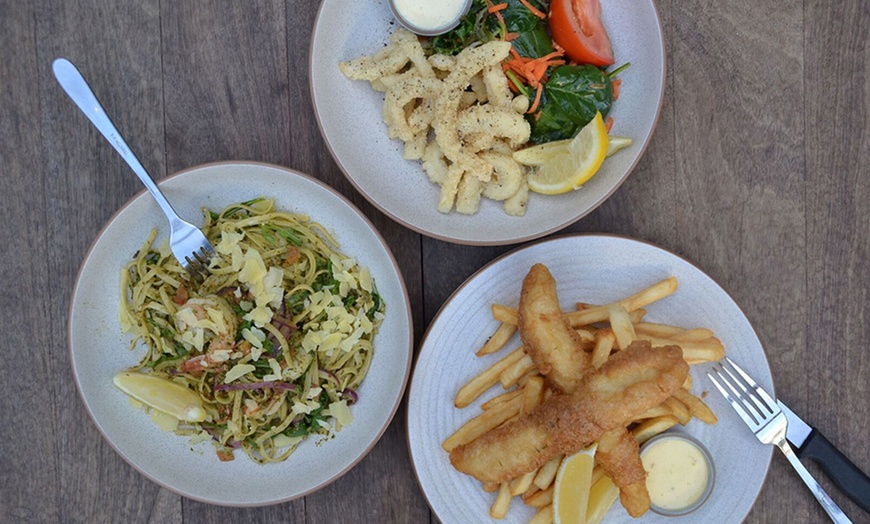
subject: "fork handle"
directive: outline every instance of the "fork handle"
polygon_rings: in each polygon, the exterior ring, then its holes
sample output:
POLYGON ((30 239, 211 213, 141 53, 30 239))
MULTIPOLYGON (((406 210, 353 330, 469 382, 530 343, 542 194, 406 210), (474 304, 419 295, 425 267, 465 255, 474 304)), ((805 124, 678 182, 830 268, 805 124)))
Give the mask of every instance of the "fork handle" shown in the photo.
POLYGON ((161 208, 173 224, 179 219, 177 214, 118 131, 108 116, 85 79, 74 65, 65 58, 57 58, 52 65, 53 72, 58 82, 72 100, 126 162, 153 196, 161 208))
POLYGON ((784 438, 775 444, 777 445, 819 502, 832 520, 834 522, 838 524, 852 524, 852 522, 824 490, 801 462, 784 438))

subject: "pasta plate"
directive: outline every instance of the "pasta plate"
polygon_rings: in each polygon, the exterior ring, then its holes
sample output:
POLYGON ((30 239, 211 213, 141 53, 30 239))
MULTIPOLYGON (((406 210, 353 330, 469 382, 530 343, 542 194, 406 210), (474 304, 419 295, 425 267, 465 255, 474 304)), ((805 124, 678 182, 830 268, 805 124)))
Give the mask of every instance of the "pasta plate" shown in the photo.
POLYGON ((201 224, 203 206, 216 211, 228 205, 262 196, 274 199, 278 209, 308 215, 336 236, 341 251, 369 269, 386 306, 386 317, 375 338, 373 360, 367 376, 358 390, 359 401, 352 406, 353 422, 330 438, 311 434, 284 463, 259 465, 240 452, 233 461, 220 463, 210 442, 192 444, 189 438, 161 431, 147 414, 129 404, 126 395, 112 385, 112 376, 139 361, 145 349, 142 345, 129 351, 131 336, 121 330, 118 320, 120 271, 154 227, 161 231, 157 243, 168 234, 168 225, 152 197, 144 192, 133 198, 113 216, 93 244, 80 269, 71 303, 69 322, 69 343, 74 376, 85 407, 103 436, 125 460, 151 480, 183 496, 208 503, 231 506, 254 506, 278 503, 308 494, 339 478, 365 456, 377 442, 394 416, 409 376, 413 338, 408 296, 399 269, 386 243, 366 217, 339 193, 307 175, 272 165, 252 163, 214 163, 185 170, 160 182, 160 186, 179 214, 201 224))

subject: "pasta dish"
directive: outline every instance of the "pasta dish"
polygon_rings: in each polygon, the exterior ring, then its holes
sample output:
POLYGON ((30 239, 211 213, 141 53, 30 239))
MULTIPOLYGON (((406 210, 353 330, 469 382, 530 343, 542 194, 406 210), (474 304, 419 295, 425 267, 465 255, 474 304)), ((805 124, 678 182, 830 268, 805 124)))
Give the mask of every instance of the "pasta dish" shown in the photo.
MULTIPOLYGON (((357 391, 372 361, 374 336, 384 317, 384 306, 368 270, 338 251, 337 242, 324 227, 305 216, 275 210, 273 200, 260 198, 227 207, 218 213, 204 208, 205 224, 202 229, 218 253, 211 262, 209 275, 200 284, 192 283, 165 243, 155 246, 155 229, 122 271, 119 321, 124 331, 135 334, 131 347, 143 342, 147 349, 140 363, 125 372, 128 377, 158 377, 165 386, 156 394, 173 396, 173 388, 199 397, 195 416, 186 418, 168 410, 148 409, 161 427, 200 440, 212 440, 220 460, 232 460, 237 448, 259 463, 283 461, 310 434, 330 435, 352 422, 350 407, 357 399, 357 391)), ((137 398, 151 408, 158 407, 147 399, 137 398)))

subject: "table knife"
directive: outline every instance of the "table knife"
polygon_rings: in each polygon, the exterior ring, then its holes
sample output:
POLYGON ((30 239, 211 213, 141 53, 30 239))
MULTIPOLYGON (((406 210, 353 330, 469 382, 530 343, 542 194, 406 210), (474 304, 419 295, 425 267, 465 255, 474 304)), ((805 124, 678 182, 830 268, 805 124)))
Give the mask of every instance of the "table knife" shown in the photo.
POLYGON ((794 449, 799 458, 809 458, 815 461, 832 481, 852 500, 864 510, 870 513, 870 478, 849 460, 816 429, 810 426, 794 413, 782 401, 777 401, 788 421, 787 434, 787 439, 794 449))

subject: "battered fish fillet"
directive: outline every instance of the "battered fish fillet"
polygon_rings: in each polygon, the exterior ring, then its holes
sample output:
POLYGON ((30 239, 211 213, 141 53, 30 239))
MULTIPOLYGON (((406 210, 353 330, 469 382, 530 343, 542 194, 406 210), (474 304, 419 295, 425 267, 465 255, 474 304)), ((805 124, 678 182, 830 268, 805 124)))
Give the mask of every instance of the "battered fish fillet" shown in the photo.
POLYGON ((559 304, 555 280, 545 265, 539 263, 532 266, 524 280, 518 307, 518 328, 525 350, 552 388, 565 393, 573 393, 581 379, 590 368, 591 357, 582 349, 582 341, 565 318, 559 304))
POLYGON ((623 506, 632 517, 639 517, 648 511, 650 506, 650 499, 646 484, 647 474, 639 455, 639 446, 634 436, 630 434, 624 426, 604 433, 599 440, 595 455, 596 461, 600 464, 607 475, 620 488, 620 500, 623 506))
POLYGON ((676 346, 652 348, 648 342, 638 341, 613 356, 600 369, 588 373, 573 394, 555 394, 530 413, 485 434, 470 443, 459 446, 450 452, 450 461, 456 469, 485 482, 503 482, 533 470, 560 454, 572 454, 598 440, 605 432, 625 426, 634 418, 669 397, 684 381, 690 369, 682 357, 682 350, 676 346))

